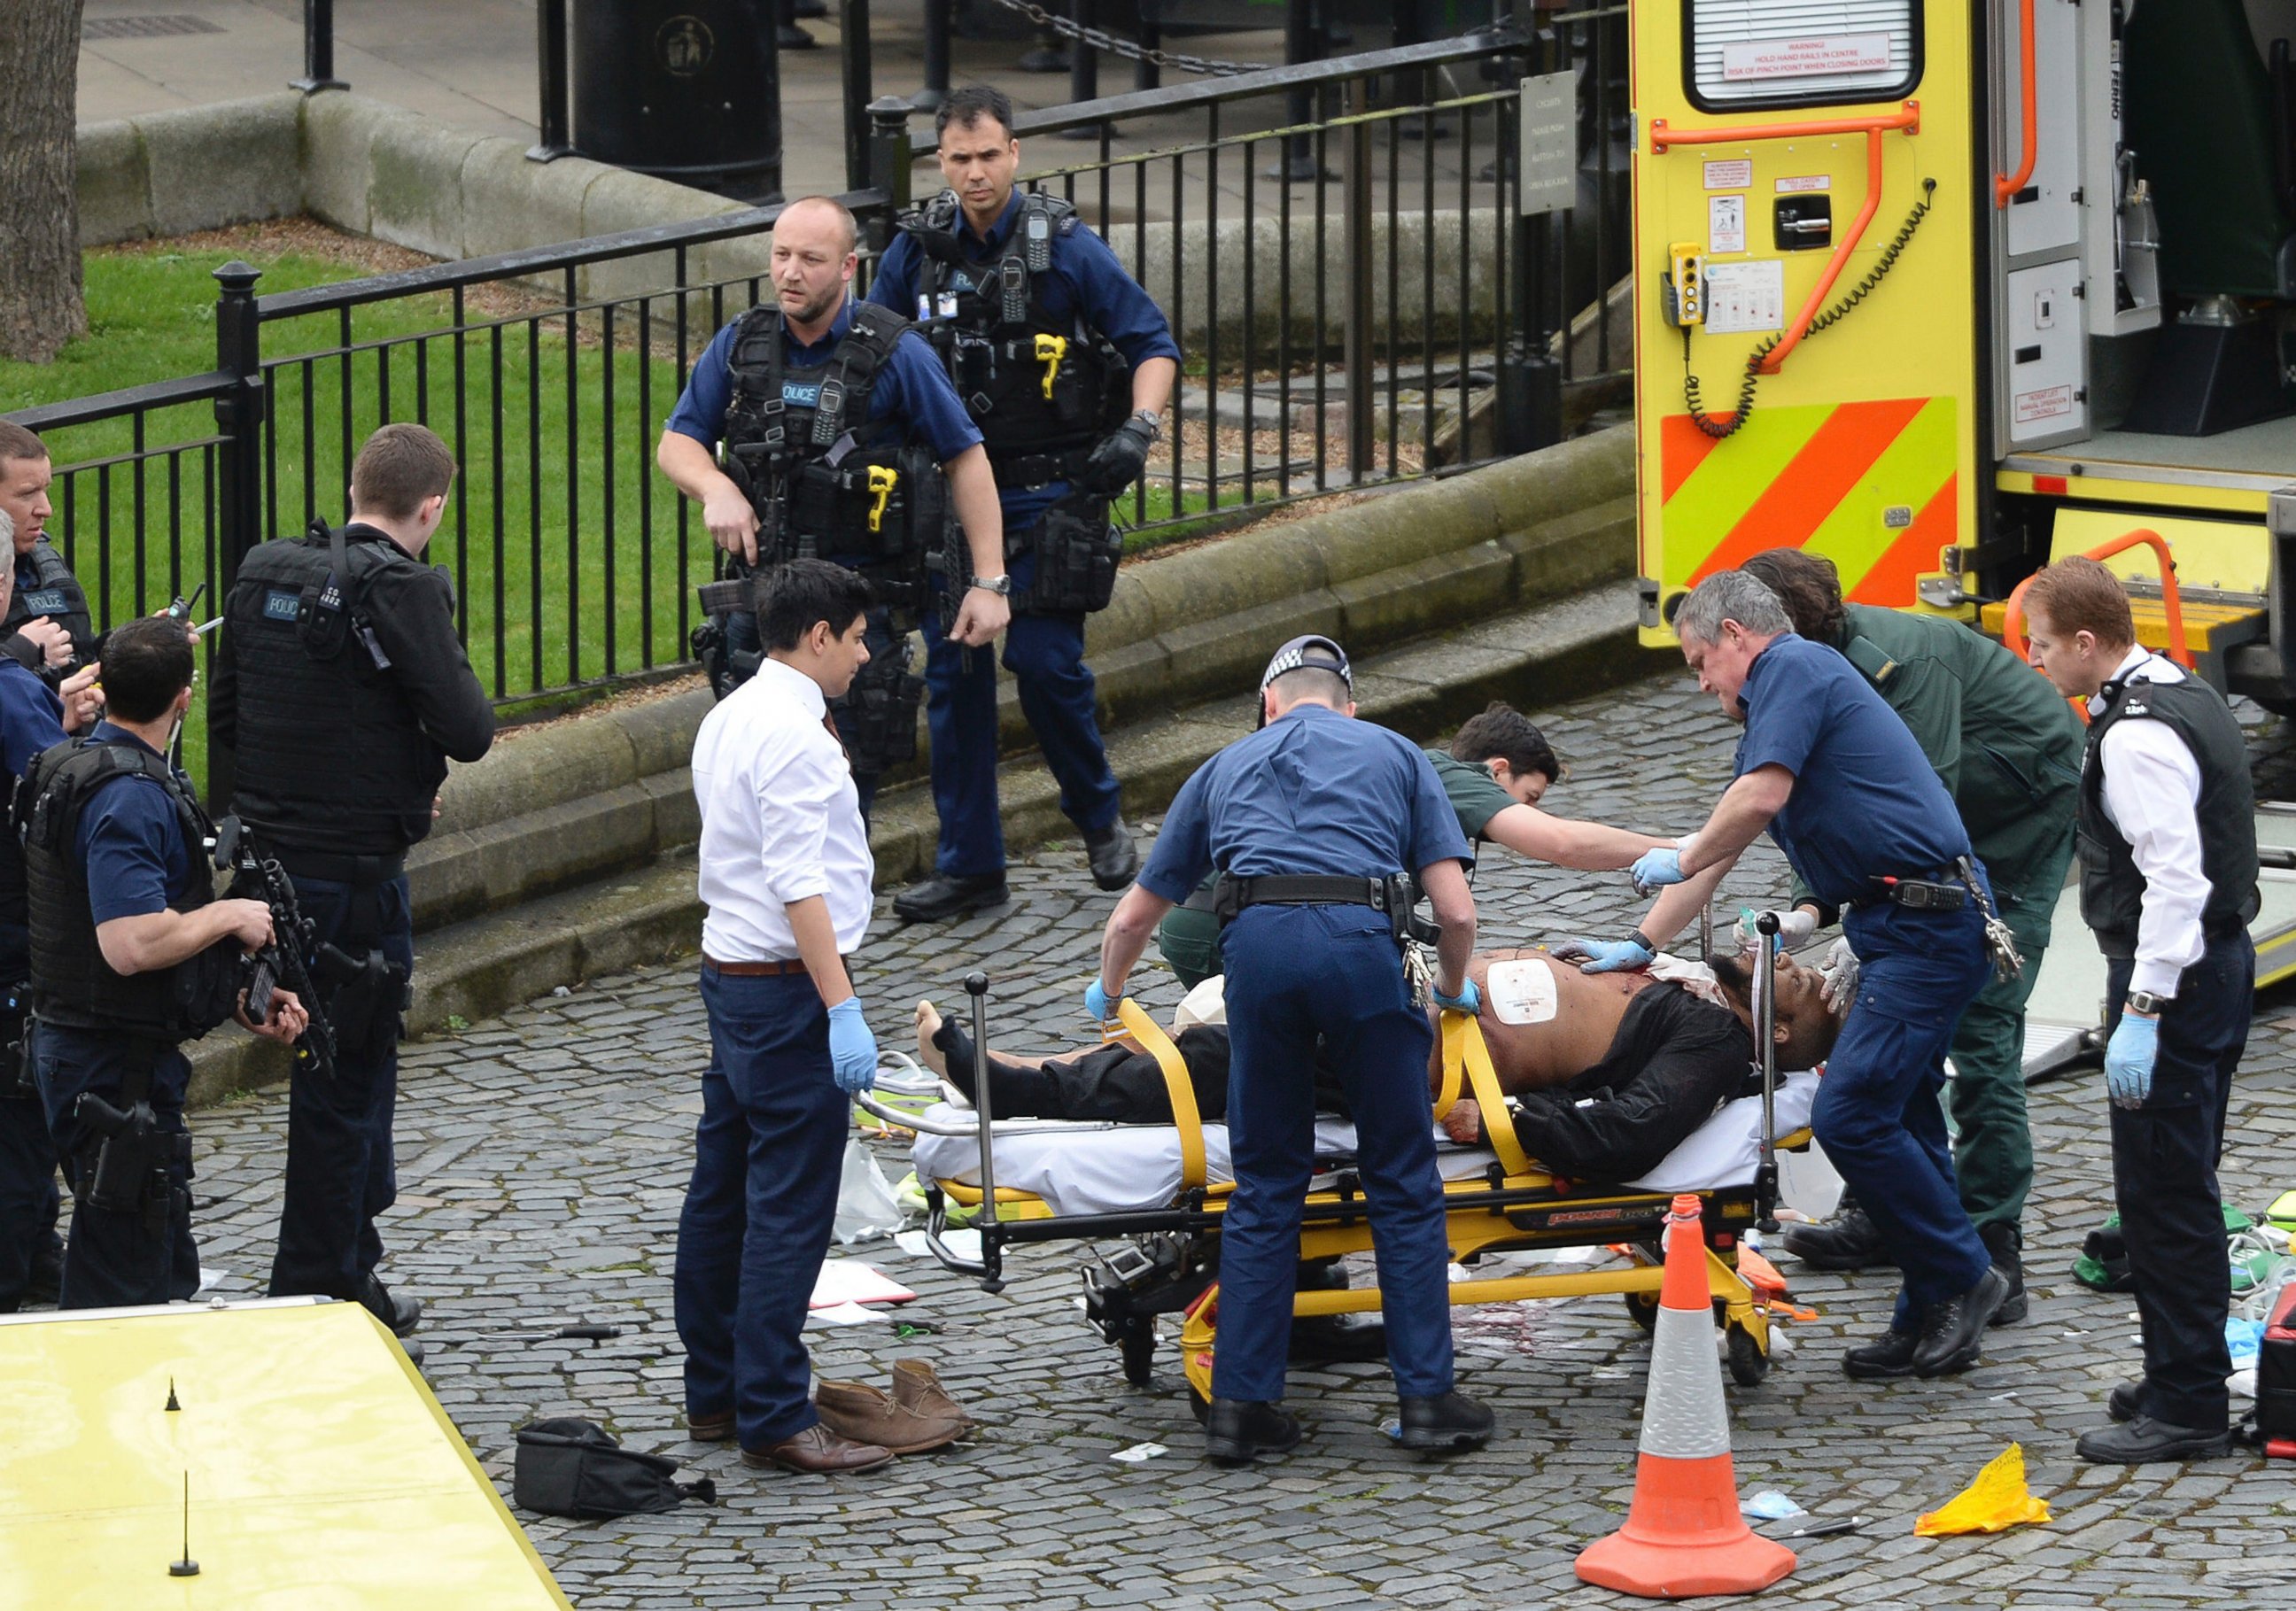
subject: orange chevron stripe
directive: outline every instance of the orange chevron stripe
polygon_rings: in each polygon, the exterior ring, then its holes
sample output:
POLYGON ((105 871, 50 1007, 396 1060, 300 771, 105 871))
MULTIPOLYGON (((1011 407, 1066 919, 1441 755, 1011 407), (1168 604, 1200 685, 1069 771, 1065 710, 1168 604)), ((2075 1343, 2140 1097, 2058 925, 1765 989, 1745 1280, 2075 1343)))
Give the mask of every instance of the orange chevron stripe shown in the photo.
POLYGON ((1717 571, 1734 568, 1756 553, 1772 547, 1802 545, 1929 400, 1916 397, 1843 405, 1837 408, 1689 579, 1693 586, 1717 571))
POLYGON ((1957 541, 1957 474, 1948 477, 1941 488, 1919 512, 1913 523, 1849 592, 1851 601, 1898 608, 1915 602, 1916 577, 1938 568, 1939 550, 1957 541))
POLYGON ((1660 425, 1661 503, 1671 500, 1682 485, 1701 465, 1718 443, 1699 428, 1688 414, 1661 416, 1660 425))

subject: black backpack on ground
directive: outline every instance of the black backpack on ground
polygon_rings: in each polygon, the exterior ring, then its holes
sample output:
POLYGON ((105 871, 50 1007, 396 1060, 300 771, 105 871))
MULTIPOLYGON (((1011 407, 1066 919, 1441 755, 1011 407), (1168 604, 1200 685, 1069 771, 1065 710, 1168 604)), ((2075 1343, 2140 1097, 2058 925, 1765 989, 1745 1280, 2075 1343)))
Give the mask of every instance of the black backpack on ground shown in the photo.
POLYGON ((521 1509, 553 1515, 590 1519, 673 1510, 687 1498, 713 1503, 717 1489, 709 1478, 683 1484, 671 1480, 680 1463, 668 1459, 622 1448, 612 1435, 594 1422, 576 1418, 537 1420, 518 1430, 512 1500, 521 1509))

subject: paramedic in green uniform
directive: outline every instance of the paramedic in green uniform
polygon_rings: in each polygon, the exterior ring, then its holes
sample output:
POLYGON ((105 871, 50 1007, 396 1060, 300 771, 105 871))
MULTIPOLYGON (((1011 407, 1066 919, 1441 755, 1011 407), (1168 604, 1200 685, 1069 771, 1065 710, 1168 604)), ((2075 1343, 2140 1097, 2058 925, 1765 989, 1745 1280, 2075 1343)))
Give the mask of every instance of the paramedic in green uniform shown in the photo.
MULTIPOLYGON (((1563 767, 1536 724, 1503 702, 1495 701, 1462 726, 1447 749, 1425 750, 1464 835, 1478 852, 1485 840, 1496 842, 1529 858, 1581 871, 1612 871, 1627 866, 1644 850, 1674 842, 1607 826, 1551 816, 1537 808, 1540 798, 1562 776, 1563 767)), ((1187 904, 1174 908, 1160 923, 1156 938, 1160 953, 1185 989, 1220 971, 1218 923, 1211 910, 1211 880, 1207 880, 1187 904)))
MULTIPOLYGON (((1798 634, 1841 651, 1910 729, 1951 796, 2025 963, 2019 977, 1991 980, 1959 1018, 1948 1051, 1955 1069, 1947 1100, 1956 1132, 1953 1159, 1961 1202, 2012 1288, 1996 1323, 2013 1323, 2024 1318, 2021 1216, 2034 1173, 2022 1071, 2024 1018, 2072 852, 2084 731, 2064 699, 2005 648, 1952 619, 1843 601, 1834 565, 1797 549, 1776 549, 1751 558, 1742 568, 1771 588, 1784 604, 1798 634)), ((1847 1270, 1890 1262, 1874 1222, 1852 1205, 1828 1225, 1791 1227, 1784 1246, 1813 1267, 1847 1270)), ((1694 881, 1662 895, 1644 931, 1662 944, 1709 898, 1694 881)), ((1786 937, 1790 946, 1836 918, 1796 881, 1794 912, 1807 926, 1786 937)))

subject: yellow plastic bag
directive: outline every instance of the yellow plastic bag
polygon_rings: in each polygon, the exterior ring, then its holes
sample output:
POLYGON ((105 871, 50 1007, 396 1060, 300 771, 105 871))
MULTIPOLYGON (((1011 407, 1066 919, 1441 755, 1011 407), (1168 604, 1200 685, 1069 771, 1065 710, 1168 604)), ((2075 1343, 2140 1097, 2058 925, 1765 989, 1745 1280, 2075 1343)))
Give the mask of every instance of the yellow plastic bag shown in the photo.
POLYGON ((1972 1484, 1939 1510, 1920 1516, 1914 1530, 1918 1536, 1933 1536, 1999 1532, 2018 1525, 2045 1522, 2051 1518, 2047 1502, 2033 1496, 2029 1490, 2021 1444, 2012 1443, 1981 1470, 1972 1484))

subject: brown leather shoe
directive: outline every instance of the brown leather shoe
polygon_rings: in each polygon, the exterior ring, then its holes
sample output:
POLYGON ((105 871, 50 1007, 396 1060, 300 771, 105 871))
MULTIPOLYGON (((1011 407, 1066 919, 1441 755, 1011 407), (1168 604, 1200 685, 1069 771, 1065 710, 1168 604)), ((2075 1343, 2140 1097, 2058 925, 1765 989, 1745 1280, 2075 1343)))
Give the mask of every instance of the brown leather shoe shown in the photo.
POLYGON ((853 1441, 838 1435, 824 1423, 817 1423, 801 1432, 760 1450, 742 1449, 741 1457, 744 1465, 755 1468, 775 1466, 801 1473, 831 1475, 865 1472, 890 1463, 895 1457, 893 1451, 881 1445, 853 1441))
POLYGON ((735 1414, 731 1411, 715 1415, 696 1416, 689 1413, 687 1419, 690 1441, 699 1443, 721 1443, 732 1441, 735 1435, 735 1414))
POLYGON ((968 1431, 977 1425, 972 1417, 955 1403, 938 1378, 931 1362, 920 1359, 894 1361, 891 1368, 892 1398, 896 1404, 926 1418, 954 1419, 968 1431))
POLYGON ((872 1386, 822 1379, 816 1383, 815 1403, 824 1423, 845 1436, 885 1447, 901 1454, 917 1453, 945 1446, 962 1435, 969 1425, 961 1413, 928 1413, 901 1404, 872 1386))

